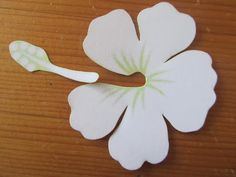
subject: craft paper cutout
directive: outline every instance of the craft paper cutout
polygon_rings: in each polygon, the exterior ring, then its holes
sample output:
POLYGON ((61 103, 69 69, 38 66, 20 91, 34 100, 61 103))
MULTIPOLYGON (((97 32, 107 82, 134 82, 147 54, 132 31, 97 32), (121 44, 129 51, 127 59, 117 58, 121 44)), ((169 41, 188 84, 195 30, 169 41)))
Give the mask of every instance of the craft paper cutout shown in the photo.
POLYGON ((72 128, 81 132, 85 138, 93 140, 101 138, 109 134, 115 127, 123 111, 125 111, 124 116, 117 128, 110 137, 108 145, 110 155, 122 165, 125 169, 134 170, 140 168, 145 161, 154 164, 161 162, 167 156, 169 147, 167 127, 163 116, 167 119, 176 130, 183 132, 190 132, 199 130, 204 124, 208 110, 214 103, 216 99, 214 88, 218 77, 212 67, 212 59, 208 54, 202 51, 194 50, 185 51, 179 54, 178 53, 186 49, 192 42, 195 36, 196 30, 196 26, 194 20, 188 15, 178 12, 170 3, 160 3, 152 7, 145 9, 138 14, 138 22, 140 38, 138 38, 131 18, 125 10, 115 10, 103 16, 94 19, 90 24, 87 36, 84 41, 83 46, 85 53, 95 62, 107 69, 122 75, 130 75, 136 72, 140 72, 146 77, 146 83, 140 87, 124 87, 100 83, 84 85, 76 88, 69 94, 68 100, 71 107, 70 124, 72 128))
POLYGON ((27 70, 30 72, 39 71, 39 70, 44 71, 55 73, 70 79, 77 81, 91 83, 96 82, 99 76, 97 73, 93 72, 88 72, 76 71, 63 68, 52 64, 49 59, 45 51, 41 48, 24 41, 13 41, 9 46, 10 53, 13 59, 27 70))

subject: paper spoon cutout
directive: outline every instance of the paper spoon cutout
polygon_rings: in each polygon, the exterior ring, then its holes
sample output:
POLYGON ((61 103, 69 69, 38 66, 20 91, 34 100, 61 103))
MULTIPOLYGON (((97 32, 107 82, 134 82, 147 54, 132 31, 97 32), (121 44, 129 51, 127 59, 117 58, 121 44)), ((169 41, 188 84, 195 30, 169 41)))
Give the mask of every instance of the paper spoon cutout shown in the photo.
POLYGON ((26 70, 30 72, 39 71, 45 71, 55 73, 62 76, 76 81, 90 83, 96 82, 99 77, 98 73, 94 72, 90 72, 76 71, 68 69, 63 68, 55 65, 51 63, 44 49, 41 48, 24 41, 14 41, 10 43, 9 48, 10 53, 12 58, 18 63, 26 69, 26 70))

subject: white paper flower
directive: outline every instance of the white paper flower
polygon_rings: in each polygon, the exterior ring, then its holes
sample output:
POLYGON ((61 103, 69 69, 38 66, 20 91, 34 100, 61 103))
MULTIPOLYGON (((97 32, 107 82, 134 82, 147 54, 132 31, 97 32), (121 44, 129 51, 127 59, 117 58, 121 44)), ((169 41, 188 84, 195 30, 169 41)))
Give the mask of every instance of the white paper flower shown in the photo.
POLYGON ((78 87, 71 92, 68 98, 71 109, 70 124, 76 130, 80 131, 85 138, 90 139, 98 139, 103 137, 110 133, 116 125, 121 114, 126 110, 123 119, 118 127, 111 136, 109 140, 109 151, 112 157, 119 162, 124 168, 132 170, 137 169, 146 161, 155 164, 160 162, 167 156, 169 145, 167 127, 163 116, 171 123, 174 128, 182 132, 190 132, 199 130, 203 126, 209 108, 214 104, 216 97, 214 92, 214 88, 217 78, 216 74, 211 65, 212 61, 209 55, 203 51, 192 50, 177 54, 189 46, 195 37, 196 29, 194 20, 189 16, 179 12, 170 3, 160 3, 152 7, 141 11, 138 16, 138 21, 140 40, 137 36, 133 22, 125 10, 115 10, 102 17, 97 18, 91 22, 88 33, 83 45, 86 54, 95 62, 109 70, 124 75, 130 75, 136 72, 141 72, 146 78, 146 82, 144 86, 140 87, 123 87, 106 84, 90 84, 78 87))

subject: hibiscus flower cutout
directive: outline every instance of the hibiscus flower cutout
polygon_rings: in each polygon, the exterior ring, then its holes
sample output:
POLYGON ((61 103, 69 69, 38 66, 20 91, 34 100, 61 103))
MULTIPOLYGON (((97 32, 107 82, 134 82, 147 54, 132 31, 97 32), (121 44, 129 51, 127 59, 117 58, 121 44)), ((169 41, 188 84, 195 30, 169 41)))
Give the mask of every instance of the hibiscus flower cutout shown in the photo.
POLYGON ((108 144, 110 155, 122 165, 125 169, 134 170, 140 168, 145 161, 154 164, 161 162, 167 155, 169 147, 167 126, 165 122, 164 117, 168 120, 175 129, 182 132, 190 132, 199 130, 204 124, 208 110, 214 103, 216 99, 214 88, 218 77, 212 67, 212 61, 210 56, 205 52, 194 50, 185 51, 178 54, 189 46, 195 37, 196 29, 194 20, 188 15, 178 12, 170 3, 160 3, 152 7, 145 9, 138 14, 138 23, 140 38, 138 38, 131 18, 125 10, 115 10, 103 16, 97 18, 91 22, 87 36, 84 41, 83 46, 85 53, 95 62, 107 69, 122 75, 130 75, 136 72, 140 72, 146 77, 146 83, 140 87, 124 87, 107 84, 90 84, 81 86, 73 90, 69 95, 68 100, 71 107, 70 124, 74 129, 80 131, 85 138, 93 140, 101 138, 109 134, 115 127, 122 113, 125 111, 124 117, 118 127, 111 136, 108 144))

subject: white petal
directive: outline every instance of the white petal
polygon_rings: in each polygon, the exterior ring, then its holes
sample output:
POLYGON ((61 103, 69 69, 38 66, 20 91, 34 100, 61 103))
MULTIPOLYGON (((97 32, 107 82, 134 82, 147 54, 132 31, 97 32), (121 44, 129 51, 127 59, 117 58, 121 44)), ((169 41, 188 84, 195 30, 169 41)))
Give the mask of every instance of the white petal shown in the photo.
POLYGON ((146 48, 152 53, 151 65, 157 66, 158 64, 162 63, 174 55, 185 49, 190 45, 193 40, 195 36, 196 30, 195 23, 192 17, 188 15, 178 12, 170 3, 162 2, 150 8, 145 9, 139 13, 138 17, 138 21, 140 34, 140 38, 141 42, 145 44, 146 48))
POLYGON ((217 80, 217 76, 215 72, 212 67, 212 62, 211 58, 207 53, 200 51, 187 51, 183 53, 178 55, 164 64, 162 68, 165 72, 165 74, 159 76, 159 81, 171 81, 164 83, 165 82, 156 83, 159 89, 163 91, 165 95, 159 98, 160 104, 162 111, 164 115, 177 130, 184 132, 188 132, 195 131, 201 128, 205 121, 207 113, 210 108, 214 103, 216 99, 214 88, 217 80))
POLYGON ((119 98, 120 94, 120 90, 116 89, 120 87, 117 87, 106 84, 87 84, 89 85, 84 85, 76 88, 69 94, 68 99, 71 108, 70 123, 71 127, 81 132, 84 137, 88 139, 97 139, 101 138, 105 136, 112 131, 116 124, 120 116, 127 106, 127 101, 125 96, 119 98))
POLYGON ((121 123, 109 140, 109 151, 112 157, 116 160, 125 168, 130 170, 134 170, 140 168, 145 161, 154 164, 161 162, 167 156, 169 145, 167 128, 164 120, 161 114, 156 107, 148 104, 143 107, 139 107, 134 109, 130 106, 128 107, 123 119, 121 123))
POLYGON ((139 42, 136 33, 134 25, 131 18, 127 12, 123 10, 115 10, 105 15, 97 18, 92 21, 89 27, 87 36, 84 41, 83 46, 85 53, 95 62, 109 70, 120 74, 129 75, 133 73, 132 68, 128 67, 125 60, 130 60, 130 56, 137 58, 132 54, 137 52, 137 47, 139 47, 139 42))

